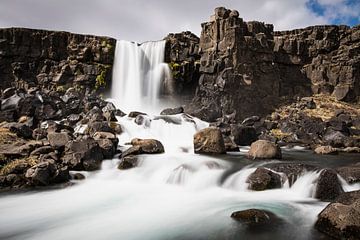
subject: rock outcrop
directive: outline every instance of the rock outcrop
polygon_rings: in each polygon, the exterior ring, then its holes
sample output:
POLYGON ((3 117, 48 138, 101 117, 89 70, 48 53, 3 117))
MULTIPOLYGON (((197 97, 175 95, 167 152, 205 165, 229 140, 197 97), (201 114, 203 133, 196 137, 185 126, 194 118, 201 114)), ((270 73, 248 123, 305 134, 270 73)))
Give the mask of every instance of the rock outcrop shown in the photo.
MULTIPOLYGON (((214 121, 219 118, 231 115, 238 121, 253 115, 263 116, 271 111, 280 103, 302 97, 320 93, 334 96, 339 101, 358 101, 360 92, 359 58, 360 38, 360 27, 334 26, 316 26, 290 31, 274 32, 272 25, 254 21, 250 22, 243 21, 236 10, 230 10, 219 6, 209 21, 202 24, 202 31, 199 43, 199 53, 195 56, 200 56, 199 81, 195 95, 191 103, 185 108, 186 112, 208 121, 214 121)), ((171 56, 176 56, 176 52, 184 50, 184 54, 188 53, 188 42, 182 33, 171 37, 171 46, 178 46, 176 50, 170 47, 171 56)))
POLYGON ((22 88, 26 90, 33 88, 39 88, 65 90, 71 86, 86 89, 102 88, 111 83, 111 74, 114 57, 115 39, 110 38, 76 34, 65 32, 39 30, 20 28, 5 28, 0 30, 0 89, 4 89, 10 87, 22 88))

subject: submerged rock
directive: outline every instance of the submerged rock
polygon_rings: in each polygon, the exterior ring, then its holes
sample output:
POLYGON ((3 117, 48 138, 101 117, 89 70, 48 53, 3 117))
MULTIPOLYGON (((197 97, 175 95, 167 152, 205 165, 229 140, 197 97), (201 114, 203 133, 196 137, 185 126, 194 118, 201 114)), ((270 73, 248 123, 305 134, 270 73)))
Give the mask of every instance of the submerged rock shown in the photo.
POLYGON ((272 142, 265 140, 259 140, 251 144, 250 149, 248 153, 248 156, 253 159, 281 159, 282 155, 280 147, 276 144, 272 142))
POLYGON ((280 175, 275 173, 270 170, 263 168, 257 168, 256 171, 251 174, 246 181, 249 185, 248 187, 250 190, 261 191, 269 189, 280 188, 281 188, 281 177, 280 175))
POLYGON ((209 127, 211 128, 206 128, 202 130, 201 130, 194 135, 194 149, 195 153, 216 154, 221 154, 226 153, 226 150, 223 137, 221 131, 217 128, 209 127))
POLYGON ((257 209, 248 209, 246 210, 234 212, 231 214, 231 218, 244 224, 250 227, 257 227, 265 225, 276 225, 280 224, 284 221, 283 220, 273 213, 269 211, 257 209))

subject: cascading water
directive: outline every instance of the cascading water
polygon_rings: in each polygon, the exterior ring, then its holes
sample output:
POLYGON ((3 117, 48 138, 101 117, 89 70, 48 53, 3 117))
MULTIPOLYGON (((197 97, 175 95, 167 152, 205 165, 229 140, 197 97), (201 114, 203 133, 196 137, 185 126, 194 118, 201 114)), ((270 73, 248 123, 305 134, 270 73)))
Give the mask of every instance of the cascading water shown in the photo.
POLYGON ((121 106, 123 110, 128 111, 140 110, 153 113, 159 110, 160 100, 160 91, 163 86, 171 84, 171 73, 168 65, 164 63, 165 47, 165 41, 146 42, 141 44, 121 40, 116 43, 116 51, 113 74, 113 84, 111 94, 111 96, 117 104, 121 106))
MULTIPOLYGON (((166 153, 156 155, 140 155, 138 166, 128 170, 116 169, 120 159, 104 160, 101 171, 84 173, 88 179, 84 181, 74 181, 75 185, 64 189, 44 192, 33 192, 14 195, 2 196, 0 200, 0 239, 95 239, 137 239, 158 240, 180 239, 306 239, 317 238, 311 230, 317 215, 327 203, 320 202, 312 197, 319 172, 307 172, 302 175, 290 186, 289 181, 283 181, 282 188, 256 192, 248 190, 246 180, 259 166, 263 166, 266 162, 255 163, 245 157, 246 147, 239 153, 222 157, 198 155, 193 153, 193 134, 209 124, 184 114, 171 116, 145 116, 141 125, 135 123, 134 118, 124 117, 118 119, 123 129, 123 133, 119 135, 119 144, 123 146, 133 138, 154 138, 163 142, 166 153), (266 234, 247 232, 244 227, 236 223, 229 217, 232 212, 250 208, 268 209, 287 221, 285 225, 266 234)), ((140 45, 120 40, 117 45, 114 71, 112 95, 119 107, 127 112, 136 110, 155 113, 160 101, 159 95, 161 86, 169 73, 163 62, 164 42, 150 42, 140 45)), ((283 150, 291 159, 315 158, 310 152, 303 150, 283 150)), ((348 185, 342 179, 345 190, 359 189, 360 185, 348 185)), ((323 159, 319 159, 316 163, 323 164, 323 159)), ((337 161, 342 162, 341 155, 337 161)))

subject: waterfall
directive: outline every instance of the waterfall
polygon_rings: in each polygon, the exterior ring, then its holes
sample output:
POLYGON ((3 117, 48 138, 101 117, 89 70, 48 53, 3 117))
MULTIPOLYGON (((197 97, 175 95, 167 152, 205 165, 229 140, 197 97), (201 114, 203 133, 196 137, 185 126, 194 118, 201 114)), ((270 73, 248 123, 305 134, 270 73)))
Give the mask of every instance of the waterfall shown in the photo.
POLYGON ((114 99, 118 106, 126 112, 138 110, 144 111, 150 113, 158 113, 159 109, 162 104, 160 102, 160 90, 171 81, 171 72, 168 66, 164 61, 165 51, 165 45, 166 41, 152 41, 140 44, 121 40, 117 41, 116 48, 113 72, 113 84, 111 94, 112 99, 114 99))

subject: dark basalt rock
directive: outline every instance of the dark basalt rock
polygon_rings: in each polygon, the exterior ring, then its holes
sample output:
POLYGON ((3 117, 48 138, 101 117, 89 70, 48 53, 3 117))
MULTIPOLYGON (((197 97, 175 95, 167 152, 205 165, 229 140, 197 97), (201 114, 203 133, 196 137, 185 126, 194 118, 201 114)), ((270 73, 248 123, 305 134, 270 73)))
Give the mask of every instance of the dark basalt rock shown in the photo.
POLYGON ((128 117, 133 118, 135 118, 139 115, 148 115, 145 113, 134 111, 132 112, 131 111, 128 115, 128 117))
POLYGON ((258 139, 255 127, 250 126, 236 125, 232 125, 231 128, 231 134, 233 137, 234 141, 237 145, 244 146, 249 146, 249 145, 257 140, 259 140, 258 139))
POLYGON ((127 156, 126 156, 122 158, 121 157, 121 161, 118 166, 118 169, 123 170, 124 170, 136 167, 138 163, 138 157, 134 155, 129 155, 127 156))
POLYGON ((246 210, 234 212, 231 214, 231 218, 249 227, 260 227, 265 225, 269 225, 274 226, 281 225, 283 222, 283 220, 273 213, 269 211, 257 209, 248 209, 246 210))
POLYGON ((172 115, 179 114, 184 112, 184 108, 182 107, 178 107, 176 108, 169 108, 165 109, 162 111, 161 111, 160 115, 172 115))
POLYGON ((289 181, 290 185, 291 185, 296 181, 298 177, 309 171, 313 171, 317 170, 317 167, 312 165, 303 164, 297 163, 269 163, 271 164, 266 164, 265 167, 270 169, 274 171, 284 173, 287 177, 289 181))
POLYGON ((72 140, 72 138, 69 134, 65 132, 60 133, 54 132, 50 132, 52 133, 48 133, 47 137, 50 144, 53 148, 58 149, 64 149, 65 145, 72 140))
POLYGON ((62 162, 70 168, 68 169, 77 170, 82 170, 91 171, 100 169, 101 162, 103 158, 102 150, 98 144, 94 139, 88 138, 90 139, 86 139, 71 141, 66 144, 64 154, 62 158, 62 162))
POLYGON ((277 188, 281 188, 281 176, 275 173, 270 170, 263 168, 257 168, 256 171, 251 174, 246 181, 250 185, 247 187, 251 190, 260 191, 277 188))
POLYGON ((344 191, 340 182, 338 179, 336 171, 335 171, 331 169, 323 169, 317 181, 317 185, 315 195, 315 197, 323 201, 329 201, 333 200, 337 197, 342 193, 344 192, 344 191))

